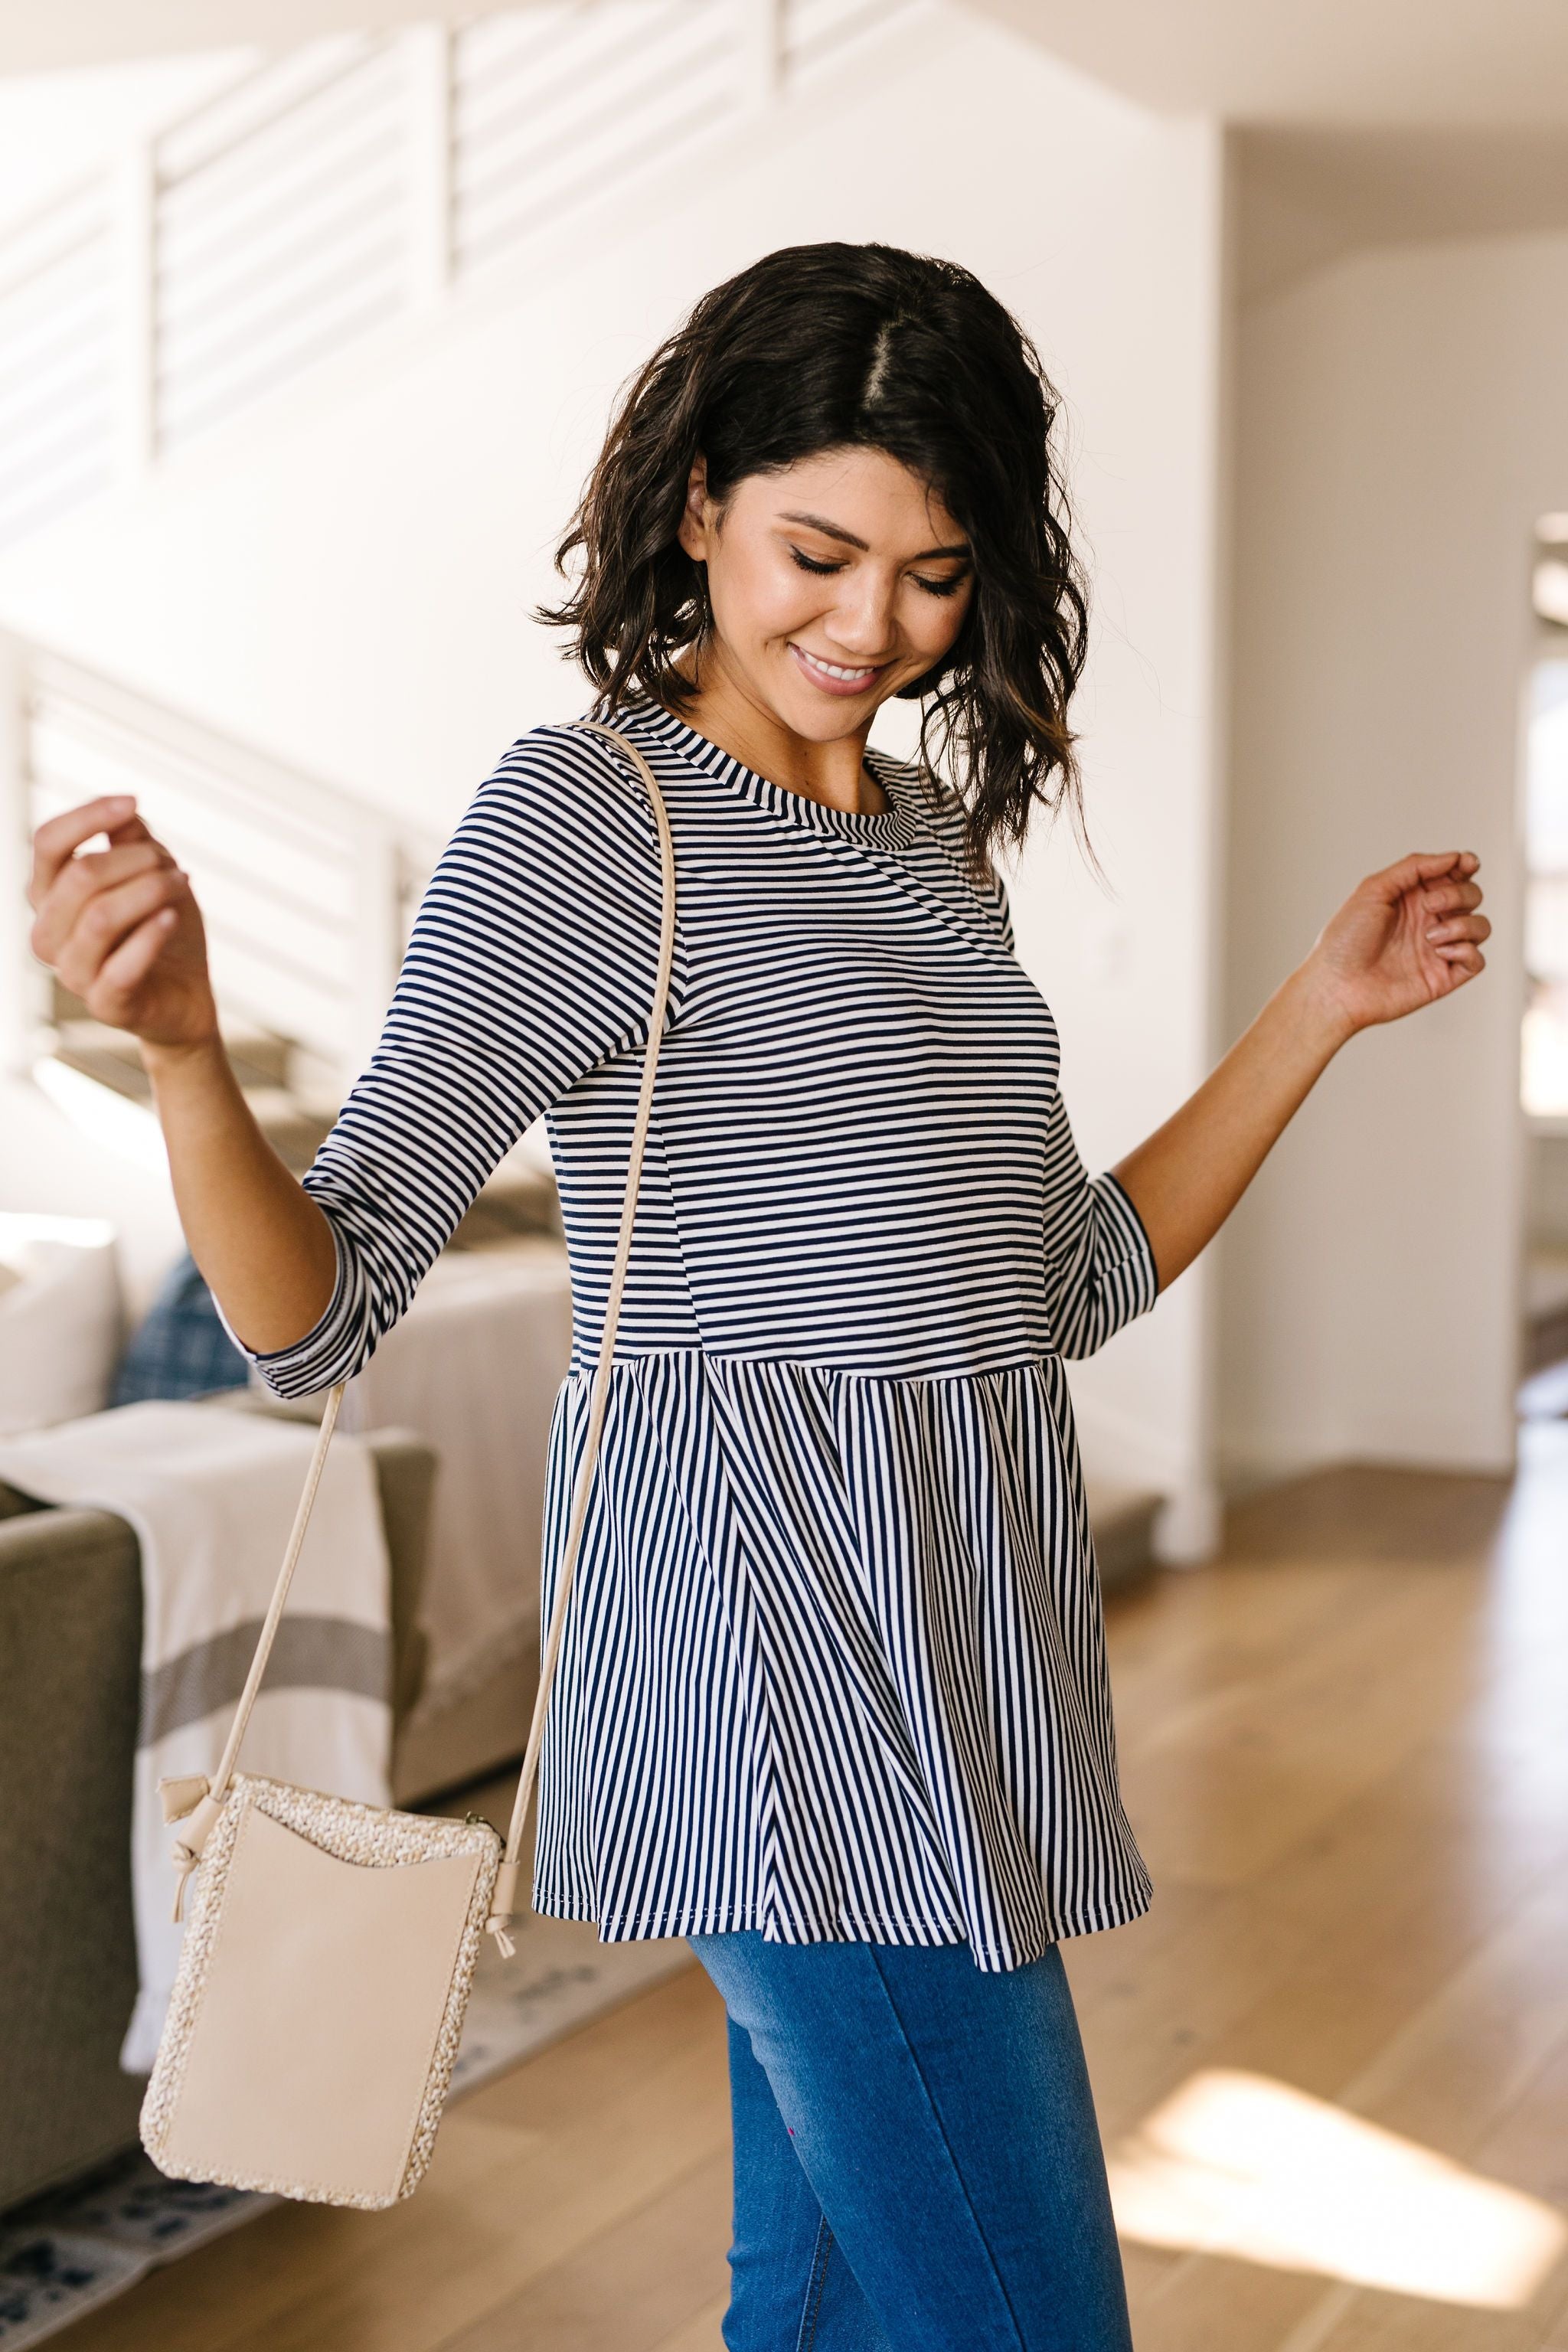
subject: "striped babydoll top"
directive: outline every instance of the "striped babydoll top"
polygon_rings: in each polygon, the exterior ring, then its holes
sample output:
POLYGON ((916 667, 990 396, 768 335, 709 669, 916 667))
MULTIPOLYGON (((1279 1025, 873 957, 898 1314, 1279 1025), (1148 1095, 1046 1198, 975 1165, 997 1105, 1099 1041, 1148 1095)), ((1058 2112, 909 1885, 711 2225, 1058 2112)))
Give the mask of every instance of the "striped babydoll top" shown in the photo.
MULTIPOLYGON (((1085 1173, 1060 1092, 1054 1019, 1016 957, 1004 885, 965 876, 957 803, 937 804, 917 769, 869 753, 887 811, 847 814, 772 783, 665 710, 644 704, 616 720, 653 764, 674 834, 679 910, 673 981, 601 1450, 542 1752, 533 1900, 541 1913, 596 1921, 605 1940, 752 1928, 776 1941, 966 1942, 982 1969, 1013 1969, 1059 1938, 1139 1915, 1151 1889, 1119 1797, 1102 1615, 1063 1360, 1089 1354, 1156 1295, 1149 1240, 1117 1180, 1085 1173)), ((468 802, 423 898, 380 1039, 303 1181, 336 1238, 337 1285, 319 1325, 289 1349, 247 1354, 279 1396, 318 1391, 365 1364, 498 1160, 545 1112, 572 1267, 574 1350, 551 1424, 544 1526, 546 1616, 581 1449, 656 974, 661 900, 656 830, 644 789, 625 756, 590 732, 546 725, 520 739, 468 802)))

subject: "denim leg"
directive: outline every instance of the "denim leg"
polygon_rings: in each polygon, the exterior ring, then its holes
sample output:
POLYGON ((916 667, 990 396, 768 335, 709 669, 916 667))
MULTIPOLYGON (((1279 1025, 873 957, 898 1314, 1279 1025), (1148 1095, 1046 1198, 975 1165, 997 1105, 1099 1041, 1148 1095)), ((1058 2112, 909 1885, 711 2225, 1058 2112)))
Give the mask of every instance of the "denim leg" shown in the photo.
MULTIPOLYGON (((847 1943, 786 1946, 747 1932, 691 1939, 750 2044, 818 2208, 879 2325, 898 2352, 1130 2352, 1131 2339, 1119 2255, 1086 2067, 1059 1952, 1011 1972, 981 1972, 963 1946, 921 1948, 847 1943)), ((797 2336, 736 2336, 737 2352, 796 2352, 797 2336)), ((834 2339, 819 2332, 814 2352, 838 2352, 834 2339)))
POLYGON ((730 2253, 732 2297, 721 2329, 728 2352, 891 2352, 835 2242, 799 2162, 767 2079, 744 2031, 731 2019, 728 2031, 734 2158, 733 2234, 730 2253))

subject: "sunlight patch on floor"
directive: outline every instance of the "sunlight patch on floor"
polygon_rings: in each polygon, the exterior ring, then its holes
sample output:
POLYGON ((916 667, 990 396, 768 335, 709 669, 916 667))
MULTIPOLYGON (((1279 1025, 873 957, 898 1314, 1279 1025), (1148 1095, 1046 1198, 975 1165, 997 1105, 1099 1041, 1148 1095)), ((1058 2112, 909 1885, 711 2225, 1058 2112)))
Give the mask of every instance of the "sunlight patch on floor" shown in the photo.
POLYGON ((1237 2071, 1207 2070, 1193 2076, 1113 2152, 1110 2170, 1118 2226, 1124 2238, 1163 2248, 1210 2252, 1444 2302, 1502 2310, 1525 2305, 1568 2243, 1568 2223, 1550 2206, 1285 2084, 1237 2071))

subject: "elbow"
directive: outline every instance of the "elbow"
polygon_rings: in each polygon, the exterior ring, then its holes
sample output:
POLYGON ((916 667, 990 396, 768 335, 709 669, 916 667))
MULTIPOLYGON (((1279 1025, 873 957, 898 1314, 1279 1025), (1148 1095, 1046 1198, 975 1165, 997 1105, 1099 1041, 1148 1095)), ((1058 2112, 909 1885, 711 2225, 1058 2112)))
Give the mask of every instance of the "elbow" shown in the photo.
POLYGON ((333 1230, 338 1247, 338 1273, 332 1294, 317 1322, 296 1340, 280 1349, 258 1352, 246 1346, 231 1329, 229 1334, 253 1367, 258 1378, 273 1395, 288 1402, 315 1395, 353 1377, 368 1361, 380 1337, 363 1263, 351 1240, 334 1224, 333 1230))
POLYGON ((250 1358, 258 1378, 271 1394, 284 1402, 295 1402, 325 1392, 340 1381, 351 1379, 368 1360, 372 1349, 368 1346, 353 1352, 345 1361, 335 1359, 326 1365, 310 1359, 300 1363, 263 1360, 250 1358))
POLYGON ((371 1360, 379 1336, 366 1316, 345 1326, 325 1319, 291 1347, 250 1359, 260 1380, 281 1400, 293 1401, 315 1395, 353 1377, 371 1360))

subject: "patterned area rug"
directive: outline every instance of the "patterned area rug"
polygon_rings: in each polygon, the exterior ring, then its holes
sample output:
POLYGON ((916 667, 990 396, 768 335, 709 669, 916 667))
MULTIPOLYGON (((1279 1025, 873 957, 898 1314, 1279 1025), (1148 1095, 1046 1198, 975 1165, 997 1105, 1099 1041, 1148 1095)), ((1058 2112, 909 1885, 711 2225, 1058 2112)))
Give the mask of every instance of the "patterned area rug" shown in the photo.
MULTIPOLYGON (((76 2181, 0 2218, 0 2352, 25 2352, 133 2285, 150 2268, 176 2259, 279 2201, 268 2197, 167 2179, 137 2147, 76 2181)), ((591 1926, 534 1918, 519 1933, 517 1958, 506 1963, 486 1937, 471 1997, 450 2097, 458 2100, 566 2032, 692 1962, 689 1948, 679 1939, 604 1946, 591 1926)))

